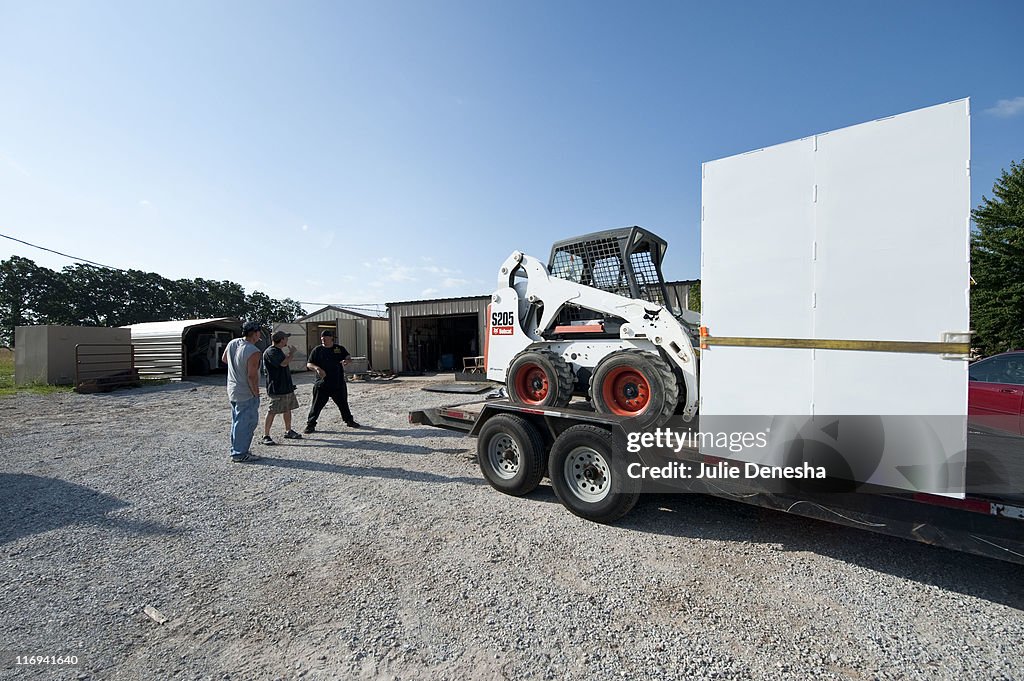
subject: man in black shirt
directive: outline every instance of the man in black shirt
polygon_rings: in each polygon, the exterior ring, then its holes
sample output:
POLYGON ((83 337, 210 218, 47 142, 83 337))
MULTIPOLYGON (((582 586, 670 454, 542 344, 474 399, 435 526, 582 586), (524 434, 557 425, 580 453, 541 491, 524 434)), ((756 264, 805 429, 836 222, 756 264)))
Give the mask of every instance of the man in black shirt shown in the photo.
POLYGON ((351 362, 350 354, 343 346, 334 344, 334 332, 328 328, 321 333, 321 345, 313 350, 308 357, 307 367, 318 375, 313 390, 313 401, 307 419, 307 423, 304 433, 309 434, 314 432, 319 415, 329 399, 333 400, 338 407, 344 421, 349 427, 356 428, 361 427, 353 418, 347 402, 347 388, 343 367, 351 362))
POLYGON ((282 414, 286 431, 284 439, 301 439, 301 435, 292 430, 291 422, 292 410, 298 408, 298 402, 295 396, 295 387, 289 366, 291 356, 294 351, 288 344, 290 334, 277 330, 272 336, 272 345, 263 352, 263 360, 266 373, 266 385, 270 403, 264 426, 265 433, 261 444, 268 445, 276 444, 269 433, 276 414, 282 414))

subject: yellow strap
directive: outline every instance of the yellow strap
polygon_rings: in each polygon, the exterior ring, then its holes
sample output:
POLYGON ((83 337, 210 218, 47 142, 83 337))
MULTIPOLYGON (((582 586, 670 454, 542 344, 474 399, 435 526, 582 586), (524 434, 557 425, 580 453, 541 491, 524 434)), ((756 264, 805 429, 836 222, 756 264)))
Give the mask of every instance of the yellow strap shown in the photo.
POLYGON ((701 347, 716 345, 721 346, 792 348, 806 349, 847 350, 906 353, 949 354, 970 354, 970 343, 950 342, 886 341, 862 340, 811 339, 732 337, 701 336, 701 347))

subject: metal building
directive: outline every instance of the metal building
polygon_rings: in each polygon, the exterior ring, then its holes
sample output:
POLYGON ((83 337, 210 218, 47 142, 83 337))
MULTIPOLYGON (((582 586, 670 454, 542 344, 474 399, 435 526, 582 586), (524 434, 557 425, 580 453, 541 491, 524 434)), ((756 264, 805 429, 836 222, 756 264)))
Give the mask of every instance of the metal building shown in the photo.
POLYGON ((391 337, 387 318, 373 316, 329 305, 299 319, 294 323, 304 326, 306 330, 306 346, 310 351, 320 344, 320 333, 327 328, 335 330, 337 342, 346 348, 353 357, 367 357, 371 369, 378 371, 390 371, 393 367, 390 349, 391 337))
POLYGON ((135 364, 141 378, 180 380, 188 376, 203 375, 221 369, 220 358, 224 347, 231 339, 241 335, 241 323, 238 319, 227 317, 208 319, 149 322, 129 326, 135 354, 135 364))
POLYGON ((482 355, 487 309, 491 295, 469 297, 397 302, 388 303, 393 371, 400 372, 445 371, 462 370, 463 358, 482 355))

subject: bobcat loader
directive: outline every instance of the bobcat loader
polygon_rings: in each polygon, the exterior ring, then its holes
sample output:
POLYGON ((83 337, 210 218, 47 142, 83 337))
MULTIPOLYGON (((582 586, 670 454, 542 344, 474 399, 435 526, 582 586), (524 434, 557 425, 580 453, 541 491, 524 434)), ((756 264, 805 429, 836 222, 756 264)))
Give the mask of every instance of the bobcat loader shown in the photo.
POLYGON ((598 232, 553 244, 549 265, 521 252, 514 252, 502 265, 489 309, 485 354, 488 379, 505 383, 511 401, 528 406, 565 407, 575 394, 588 398, 597 412, 636 418, 639 426, 659 425, 675 413, 690 420, 698 409, 698 360, 694 350, 698 337, 699 314, 686 310, 673 310, 660 268, 668 243, 648 231, 637 226, 598 232))

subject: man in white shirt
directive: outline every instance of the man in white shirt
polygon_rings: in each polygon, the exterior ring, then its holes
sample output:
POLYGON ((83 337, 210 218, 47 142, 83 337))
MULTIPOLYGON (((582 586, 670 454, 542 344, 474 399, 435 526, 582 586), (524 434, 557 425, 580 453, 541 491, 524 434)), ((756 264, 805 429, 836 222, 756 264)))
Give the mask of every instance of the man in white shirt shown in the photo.
POLYGON ((228 343, 221 359, 228 367, 227 390, 232 412, 231 441, 231 462, 242 463, 257 460, 261 458, 250 451, 251 442, 259 420, 259 369, 261 353, 255 344, 261 339, 262 333, 259 323, 250 320, 242 326, 244 337, 235 339, 228 343))

